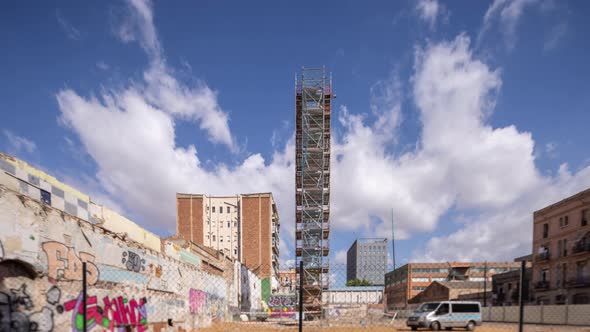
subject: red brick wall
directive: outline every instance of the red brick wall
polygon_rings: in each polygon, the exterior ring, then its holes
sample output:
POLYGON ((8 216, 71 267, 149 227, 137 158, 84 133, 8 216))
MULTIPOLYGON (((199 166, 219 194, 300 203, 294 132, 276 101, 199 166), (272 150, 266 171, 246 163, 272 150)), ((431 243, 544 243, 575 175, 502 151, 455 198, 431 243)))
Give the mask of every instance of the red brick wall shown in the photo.
POLYGON ((188 195, 184 196, 177 196, 177 221, 178 235, 181 235, 185 239, 202 245, 204 241, 203 240, 203 200, 202 196, 191 196, 188 195), (191 238, 191 221, 192 223, 192 231, 193 233, 191 238), (191 218, 191 204, 192 206, 192 221, 191 218))
POLYGON ((271 206, 270 197, 258 196, 242 196, 242 252, 244 263, 247 267, 253 270, 259 277, 263 278, 270 277, 272 268, 271 255, 272 246, 271 235, 271 206), (257 270, 258 266, 261 269, 257 270))

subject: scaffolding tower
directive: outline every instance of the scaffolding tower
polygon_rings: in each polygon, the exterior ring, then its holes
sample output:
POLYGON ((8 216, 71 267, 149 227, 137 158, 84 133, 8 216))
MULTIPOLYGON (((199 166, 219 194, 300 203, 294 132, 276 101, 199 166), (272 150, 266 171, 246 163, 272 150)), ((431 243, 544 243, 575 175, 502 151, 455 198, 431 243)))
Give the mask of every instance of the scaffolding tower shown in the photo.
POLYGON ((322 291, 329 287, 329 209, 330 183, 330 144, 331 89, 332 85, 331 77, 327 81, 325 68, 303 68, 300 75, 300 80, 295 79, 296 111, 296 257, 298 278, 303 278, 302 286, 303 290, 303 307, 308 317, 320 316, 322 309, 322 291), (300 262, 303 262, 303 277, 299 270, 300 262))

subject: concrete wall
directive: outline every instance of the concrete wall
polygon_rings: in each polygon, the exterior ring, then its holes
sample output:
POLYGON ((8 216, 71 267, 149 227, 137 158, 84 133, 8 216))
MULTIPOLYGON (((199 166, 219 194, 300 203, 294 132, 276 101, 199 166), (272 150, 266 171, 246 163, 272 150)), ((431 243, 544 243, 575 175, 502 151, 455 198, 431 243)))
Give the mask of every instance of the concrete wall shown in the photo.
MULTIPOLYGON (((566 325, 575 325, 590 326, 590 305, 548 305, 544 306, 536 305, 529 305, 524 307, 524 322, 527 324, 543 324, 566 325)), ((482 317, 484 321, 499 322, 518 322, 519 314, 519 306, 504 306, 502 307, 490 307, 482 308, 482 317)))
MULTIPOLYGON (((260 281, 249 271, 239 273, 248 275, 247 283, 241 283, 231 268, 220 276, 208 274, 201 269, 199 257, 171 243, 156 246, 155 240, 150 238, 149 232, 134 233, 143 239, 144 244, 136 242, 130 235, 119 234, 72 216, 0 185, 0 275, 5 277, 0 283, 0 316, 16 318, 28 324, 34 321, 37 331, 62 331, 79 329, 81 322, 79 313, 82 274, 81 269, 82 262, 87 262, 88 304, 89 319, 94 319, 90 331, 115 330, 114 325, 121 324, 134 326, 138 331, 155 330, 153 326, 165 326, 170 318, 175 329, 182 328, 186 330, 203 326, 217 320, 226 320, 238 310, 240 291, 260 295, 260 281), (22 271, 33 271, 31 279, 22 271)), ((13 178, 0 171, 0 181, 7 184, 13 178)), ((127 227, 136 227, 131 224, 105 213, 107 220, 120 220, 127 227)), ((250 305, 255 308, 260 301, 255 295, 250 297, 250 305)), ((0 330, 5 331, 5 326, 0 326, 0 330)))
POLYGON ((322 302, 332 304, 373 304, 382 303, 383 299, 383 290, 361 290, 363 291, 355 290, 330 290, 322 292, 322 302))

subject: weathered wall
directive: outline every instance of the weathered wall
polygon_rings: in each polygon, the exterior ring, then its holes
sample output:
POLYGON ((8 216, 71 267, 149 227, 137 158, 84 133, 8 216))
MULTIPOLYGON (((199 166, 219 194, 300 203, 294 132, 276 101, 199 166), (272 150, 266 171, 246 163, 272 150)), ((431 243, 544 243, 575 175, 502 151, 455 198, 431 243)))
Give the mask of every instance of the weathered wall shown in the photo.
MULTIPOLYGON (((173 244, 165 243, 163 255, 159 246, 154 250, 146 246, 87 222, 0 186, 0 275, 5 277, 0 282, 0 311, 3 317, 12 317, 26 323, 35 322, 29 330, 54 331, 79 330, 82 322, 79 312, 82 273, 81 268, 82 262, 86 262, 88 267, 88 309, 89 326, 98 332, 99 328, 113 330, 118 325, 131 325, 138 331, 152 330, 155 325, 164 325, 171 319, 175 328, 190 329, 205 325, 214 320, 228 319, 231 308, 237 306, 238 285, 234 280, 232 268, 222 277, 208 274, 202 271, 199 258, 181 248, 175 248, 173 244), (33 280, 24 276, 28 270, 36 271, 37 275, 33 280)), ((238 286, 254 294, 259 293, 251 288, 261 287, 255 276, 246 270, 249 277, 248 284, 238 286)), ((0 176, 7 175, 0 171, 0 176)))
MULTIPOLYGON (((567 325, 577 325, 590 326, 590 305, 526 305, 524 308, 524 323, 531 324, 544 324, 567 325)), ((490 307, 482 308, 482 318, 484 321, 503 322, 518 322, 519 306, 503 306, 501 307, 490 307)))

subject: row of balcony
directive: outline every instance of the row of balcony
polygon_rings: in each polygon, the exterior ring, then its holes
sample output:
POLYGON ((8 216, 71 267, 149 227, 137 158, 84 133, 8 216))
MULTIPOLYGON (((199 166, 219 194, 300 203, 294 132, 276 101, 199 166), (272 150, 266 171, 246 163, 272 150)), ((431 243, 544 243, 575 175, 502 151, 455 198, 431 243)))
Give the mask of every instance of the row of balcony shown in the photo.
MULTIPOLYGON (((576 254, 590 252, 590 242, 579 242, 572 247, 572 251, 571 254, 574 255, 576 254)), ((544 251, 546 252, 541 253, 536 256, 536 261, 539 262, 547 261, 551 259, 551 256, 549 251, 544 251)))
MULTIPOLYGON (((572 278, 568 279, 565 283, 565 288, 590 287, 590 276, 579 276, 572 278)), ((547 280, 543 280, 545 281, 538 281, 535 285, 535 289, 540 290, 547 290, 551 288, 550 282, 547 280)))

